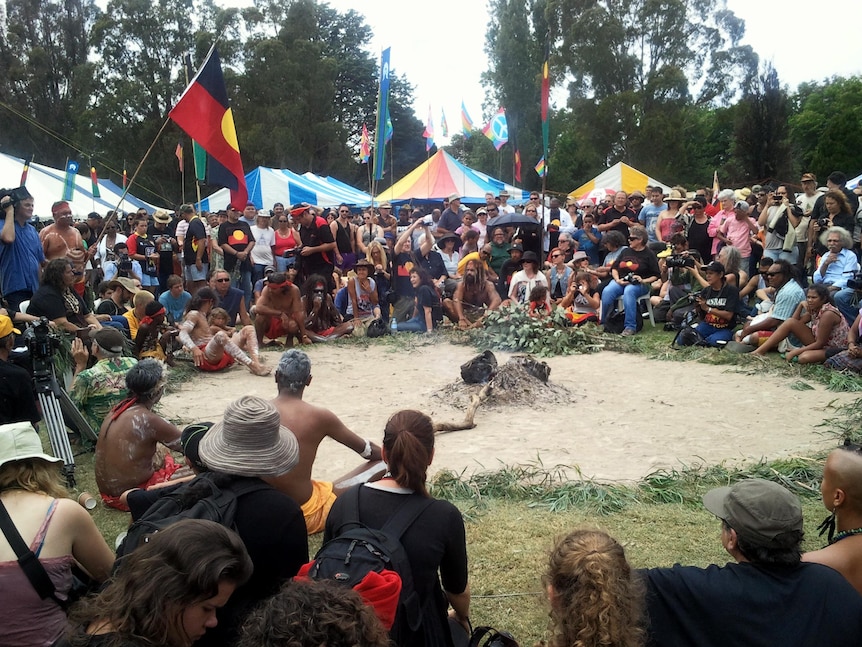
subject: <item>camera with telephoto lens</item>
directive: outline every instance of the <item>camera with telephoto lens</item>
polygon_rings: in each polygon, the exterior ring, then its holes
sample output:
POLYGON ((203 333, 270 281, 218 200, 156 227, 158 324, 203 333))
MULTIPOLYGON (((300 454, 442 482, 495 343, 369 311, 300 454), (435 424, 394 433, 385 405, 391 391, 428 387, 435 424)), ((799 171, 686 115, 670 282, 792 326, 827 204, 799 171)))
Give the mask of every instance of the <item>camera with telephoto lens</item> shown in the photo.
POLYGON ((641 283, 641 277, 631 272, 622 278, 623 281, 633 284, 637 284, 641 283))
POLYGON ((55 352, 60 348, 60 336, 52 330, 46 317, 42 316, 37 322, 24 331, 23 336, 29 352, 33 367, 34 374, 42 373, 51 369, 55 352))
POLYGON ((286 250, 285 250, 282 255, 283 258, 288 259, 294 258, 296 257, 298 253, 298 249, 294 248, 286 250))
POLYGON ((855 271, 852 275, 848 280, 846 284, 848 288, 855 290, 862 290, 862 271, 855 271))
POLYGON ((820 230, 825 230, 829 228, 830 227, 830 223, 828 218, 821 218, 816 221, 820 230))
POLYGON ((692 269, 695 265, 695 260, 691 256, 684 254, 674 254, 665 259, 666 267, 671 268, 682 268, 687 267, 692 269))

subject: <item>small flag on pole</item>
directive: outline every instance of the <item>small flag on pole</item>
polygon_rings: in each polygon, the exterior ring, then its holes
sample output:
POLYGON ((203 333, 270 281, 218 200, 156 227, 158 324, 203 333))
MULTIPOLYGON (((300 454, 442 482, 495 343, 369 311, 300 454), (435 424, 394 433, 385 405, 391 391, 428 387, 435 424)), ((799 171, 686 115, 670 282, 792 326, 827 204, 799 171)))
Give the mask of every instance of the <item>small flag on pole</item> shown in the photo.
POLYGON ((79 167, 78 162, 71 160, 67 162, 66 168, 66 172, 62 196, 62 200, 69 201, 73 199, 76 182, 76 177, 79 167))
POLYGON ((514 174, 516 182, 521 182, 521 172, 522 168, 521 161, 520 151, 516 149, 514 153, 514 174))
POLYGON ((90 172, 90 176, 92 185, 92 194, 93 198, 101 198, 97 172, 94 166, 91 166, 90 172))
POLYGON ((534 168, 539 177, 544 177, 546 172, 545 159, 546 158, 542 157, 535 166, 534 168))
POLYGON ((717 199, 718 193, 720 192, 720 188, 717 170, 714 171, 713 185, 712 189, 713 193, 713 200, 717 199))
POLYGON ((474 127, 473 123, 468 114, 463 100, 462 99, 461 112, 461 117, 462 131, 465 137, 468 138, 471 136, 474 127))
POLYGON ((183 158, 183 147, 181 142, 178 142, 175 152, 175 156, 177 157, 178 162, 178 166, 180 173, 184 173, 183 158))
POLYGON ((449 135, 448 126, 444 111, 441 108, 441 137, 448 137, 449 135))
POLYGON ((360 146, 360 153, 361 163, 367 164, 370 158, 370 139, 366 124, 363 123, 360 146))
POLYGON ((122 187, 125 191, 128 185, 128 177, 125 163, 125 159, 123 165, 122 187))
POLYGON ((29 173, 30 163, 29 161, 25 161, 22 172, 19 186, 25 186, 26 184, 28 173, 29 173))
POLYGON ((390 113, 387 105, 386 114, 386 121, 384 129, 384 144, 388 144, 391 140, 393 136, 393 126, 390 113))
POLYGON ((423 135, 426 139, 426 152, 430 150, 434 145, 434 132, 432 114, 432 110, 429 103, 429 110, 425 128, 423 135))
POLYGON ((494 145, 498 151, 508 142, 508 127, 504 108, 500 108, 496 114, 483 129, 483 133, 494 145))

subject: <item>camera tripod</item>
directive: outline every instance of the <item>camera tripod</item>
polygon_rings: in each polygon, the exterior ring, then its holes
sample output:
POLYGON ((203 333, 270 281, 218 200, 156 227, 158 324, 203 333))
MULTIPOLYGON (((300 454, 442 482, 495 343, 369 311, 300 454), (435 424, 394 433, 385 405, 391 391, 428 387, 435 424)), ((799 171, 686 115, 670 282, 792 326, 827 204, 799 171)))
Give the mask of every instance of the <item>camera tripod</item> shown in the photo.
POLYGON ((76 484, 74 472, 75 468, 74 456, 66 429, 67 424, 72 429, 78 432, 84 442, 94 443, 99 438, 77 409, 65 391, 59 384, 51 366, 42 366, 34 367, 33 378, 35 392, 42 412, 53 454, 64 461, 63 473, 69 487, 74 488, 76 484))

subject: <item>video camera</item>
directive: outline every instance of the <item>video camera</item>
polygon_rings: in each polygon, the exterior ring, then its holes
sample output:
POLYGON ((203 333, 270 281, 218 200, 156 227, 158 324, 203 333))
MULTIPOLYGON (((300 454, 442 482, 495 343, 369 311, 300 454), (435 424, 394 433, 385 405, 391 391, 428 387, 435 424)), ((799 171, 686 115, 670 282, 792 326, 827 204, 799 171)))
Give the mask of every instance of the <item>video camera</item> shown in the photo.
POLYGON ((33 368, 34 377, 50 372, 52 368, 54 355, 60 347, 60 336, 51 329, 48 319, 44 316, 24 331, 23 336, 29 352, 33 368))
POLYGON ((5 208, 9 203, 14 209, 23 200, 32 197, 25 187, 21 186, 13 189, 0 189, 0 211, 0 218, 5 217, 5 208), (8 197, 8 201, 3 200, 8 197))
POLYGON ((666 267, 669 268, 682 268, 686 267, 691 268, 695 268, 695 259, 687 254, 674 254, 665 259, 666 267))
POLYGON ((846 283, 847 287, 854 290, 858 290, 862 291, 862 271, 855 271, 846 283))
POLYGON ((632 284, 641 284, 641 277, 637 275, 630 271, 628 274, 622 277, 621 276, 622 280, 632 284))

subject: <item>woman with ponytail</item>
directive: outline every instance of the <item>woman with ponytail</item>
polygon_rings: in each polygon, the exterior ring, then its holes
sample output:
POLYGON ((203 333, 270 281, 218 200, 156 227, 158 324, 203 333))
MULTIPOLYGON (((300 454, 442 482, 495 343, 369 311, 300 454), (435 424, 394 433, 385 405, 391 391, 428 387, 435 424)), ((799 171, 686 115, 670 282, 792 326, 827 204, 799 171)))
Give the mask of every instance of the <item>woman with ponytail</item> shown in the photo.
POLYGON ((403 410, 392 415, 385 426, 381 453, 388 470, 380 481, 356 486, 345 492, 336 500, 327 518, 324 543, 355 526, 357 522, 371 529, 380 529, 403 508, 421 511, 400 537, 410 565, 414 590, 421 604, 422 623, 417 627, 408 625, 400 607, 389 636, 400 647, 453 647, 447 614, 453 618, 469 631, 470 592, 467 577, 466 541, 463 520, 457 508, 448 502, 431 498, 426 487, 427 470, 433 458, 435 437, 433 423, 427 415, 415 410, 403 410), (353 515, 358 500, 358 519, 353 515))
POLYGON ((575 530, 558 542, 551 552, 544 581, 550 604, 551 632, 547 647, 639 647, 644 644, 643 605, 644 601, 642 584, 628 564, 622 546, 604 532, 589 530, 575 530))

